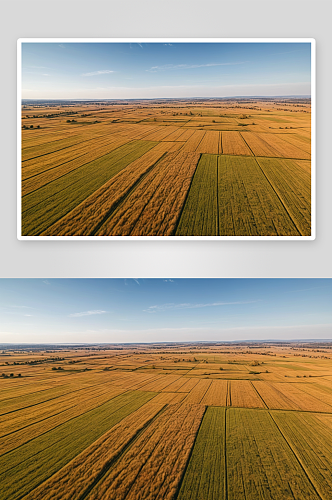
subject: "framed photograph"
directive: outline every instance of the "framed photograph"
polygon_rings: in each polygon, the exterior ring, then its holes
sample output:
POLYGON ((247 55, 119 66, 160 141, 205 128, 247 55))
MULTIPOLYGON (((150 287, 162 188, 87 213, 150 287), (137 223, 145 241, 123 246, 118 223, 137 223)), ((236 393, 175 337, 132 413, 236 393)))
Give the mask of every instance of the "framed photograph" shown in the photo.
POLYGON ((1 323, 6 329, 0 339, 1 437, 0 465, 1 499, 66 500, 328 500, 332 496, 332 279, 172 278, 82 279, 78 278, 0 279, 1 323))
POLYGON ((133 239, 290 240, 313 240, 315 236, 315 39, 18 39, 18 167, 18 208, 17 235, 19 239, 133 239))

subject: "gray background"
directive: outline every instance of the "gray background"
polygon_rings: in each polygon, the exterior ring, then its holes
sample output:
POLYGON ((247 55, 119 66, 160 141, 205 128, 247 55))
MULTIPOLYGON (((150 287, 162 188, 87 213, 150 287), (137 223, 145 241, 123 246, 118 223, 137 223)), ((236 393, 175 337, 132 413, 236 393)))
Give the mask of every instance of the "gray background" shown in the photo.
POLYGON ((1 243, 0 277, 246 277, 332 277, 332 201, 331 70, 331 2, 323 0, 253 0, 203 1, 191 0, 87 1, 79 0, 9 0, 1 3, 5 12, 1 33, 1 167, 0 197, 1 243), (16 40, 23 37, 275 37, 316 38, 317 62, 317 209, 316 240, 310 241, 106 241, 17 241, 16 233, 16 40))

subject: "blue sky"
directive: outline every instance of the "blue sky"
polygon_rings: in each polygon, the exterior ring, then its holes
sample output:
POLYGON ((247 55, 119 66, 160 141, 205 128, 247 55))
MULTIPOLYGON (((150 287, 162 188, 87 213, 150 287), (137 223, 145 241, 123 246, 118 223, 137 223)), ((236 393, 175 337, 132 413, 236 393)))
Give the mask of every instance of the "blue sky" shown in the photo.
POLYGON ((164 279, 0 279, 0 342, 51 342, 69 343, 74 342, 133 342, 253 340, 272 339, 332 339, 332 279, 164 279))
POLYGON ((310 94, 311 69, 311 43, 57 43, 36 43, 24 42, 22 46, 22 99, 95 99, 197 97, 222 97, 233 96, 306 95, 310 94))

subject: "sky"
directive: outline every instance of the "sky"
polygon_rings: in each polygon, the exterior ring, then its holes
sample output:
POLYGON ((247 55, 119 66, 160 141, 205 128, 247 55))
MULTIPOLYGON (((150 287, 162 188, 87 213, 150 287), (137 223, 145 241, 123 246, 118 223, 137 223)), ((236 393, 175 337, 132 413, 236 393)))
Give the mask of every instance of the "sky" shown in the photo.
POLYGON ((26 279, 0 279, 0 343, 117 343, 267 340, 332 339, 332 279, 169 279, 26 279))
POLYGON ((22 42, 22 99, 119 99, 205 97, 262 96, 311 95, 311 43, 209 43, 174 43, 88 43, 22 42))

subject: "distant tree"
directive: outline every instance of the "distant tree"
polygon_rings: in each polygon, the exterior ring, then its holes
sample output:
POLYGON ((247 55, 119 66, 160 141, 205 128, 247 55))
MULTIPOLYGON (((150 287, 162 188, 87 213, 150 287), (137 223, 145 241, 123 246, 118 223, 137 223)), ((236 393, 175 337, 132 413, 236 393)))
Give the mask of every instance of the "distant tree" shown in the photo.
POLYGON ((10 373, 10 377, 14 377, 14 374, 12 373, 10 373))
POLYGON ((65 121, 68 123, 70 123, 72 121, 69 119, 65 121))
POLYGON ((37 125, 37 129, 40 129, 40 125, 37 125))
POLYGON ((223 367, 220 367, 219 370, 222 371, 223 369, 223 367))
POLYGON ((20 374, 19 372, 18 377, 21 377, 21 373, 20 374))
POLYGON ((30 129, 34 128, 33 125, 30 125, 30 129))

